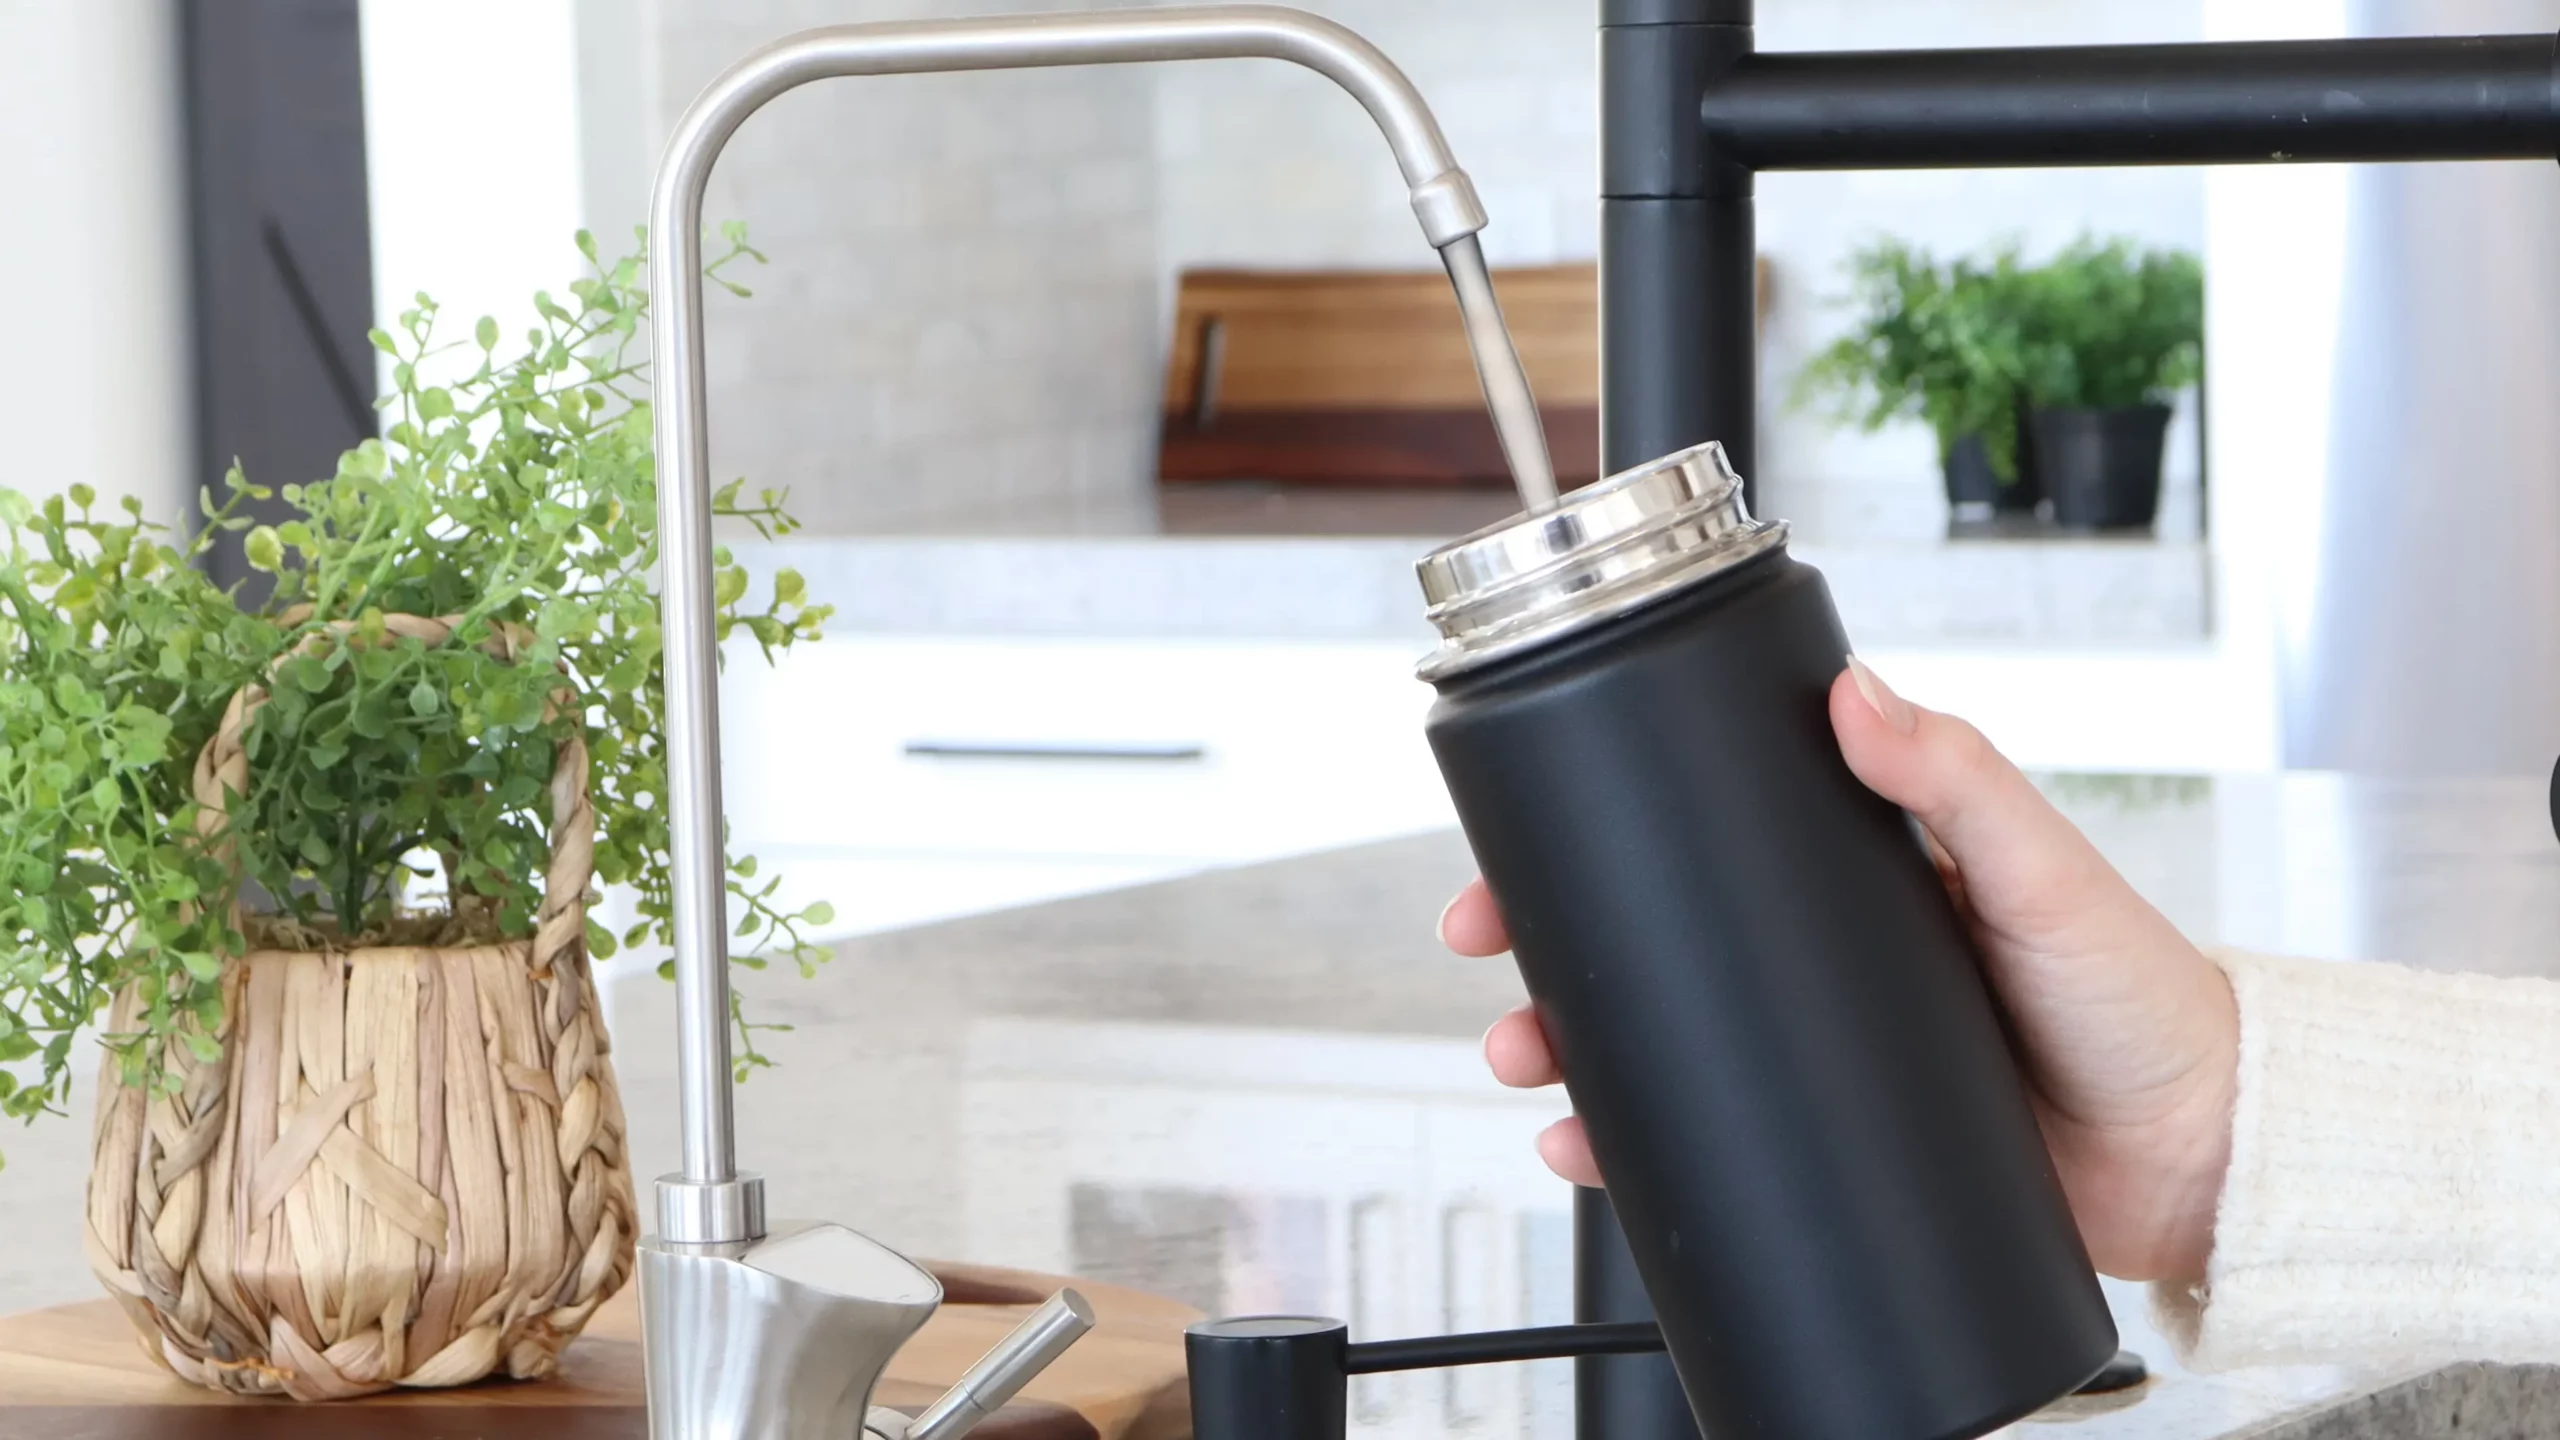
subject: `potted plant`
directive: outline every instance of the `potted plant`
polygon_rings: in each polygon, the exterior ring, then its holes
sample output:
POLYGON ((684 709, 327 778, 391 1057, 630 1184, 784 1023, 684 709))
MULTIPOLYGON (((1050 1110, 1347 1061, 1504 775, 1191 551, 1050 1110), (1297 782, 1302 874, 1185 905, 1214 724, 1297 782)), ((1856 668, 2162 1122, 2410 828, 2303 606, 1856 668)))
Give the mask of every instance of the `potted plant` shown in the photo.
POLYGON ((2201 377, 2204 286, 2200 261, 2184 251, 2138 251, 2124 239, 2101 242, 2083 238, 2022 277, 2024 389, 2030 401, 2029 430, 2056 524, 2075 529, 2149 529, 2157 516, 2165 435, 2175 394, 2201 377))
MULTIPOLYGON (((602 265, 582 234, 592 271, 564 302, 543 295, 523 353, 502 358, 493 321, 450 343, 426 297, 374 342, 394 359, 383 434, 347 452, 332 478, 280 488, 293 522, 250 529, 236 502, 270 493, 234 472, 191 542, 144 522, 138 505, 102 515, 85 487, 39 501, 0 491, 0 848, 11 948, 0 974, 0 1059, 0 1108, 25 1118, 63 1107, 74 1031, 97 1024, 105 1049, 84 1240, 94 1266, 159 1360, 198 1385, 307 1399, 543 1373, 630 1270, 637 1223, 619 1103, 588 961, 664 933, 670 916, 650 419, 629 351, 646 305, 636 260, 602 265), (273 598, 249 609, 192 564, 216 530, 243 530, 247 556, 275 580, 273 598), (597 882, 636 891, 638 922, 617 938, 587 915, 597 882)), ((753 609, 744 572, 722 557, 719 618, 770 654, 814 636, 825 615, 787 572, 753 609)), ((823 956, 803 937, 827 912, 784 913, 741 858, 730 888, 743 937, 808 966, 823 956)), ((731 484, 716 509, 769 533, 791 528, 775 494, 747 504, 731 484)))
POLYGON ((1940 263, 1923 249, 1890 238, 1861 247, 1846 263, 1858 317, 1850 330, 1817 355, 1797 377, 1797 402, 1831 399, 1838 417, 1871 432, 1900 417, 1927 422, 1937 441, 1949 501, 1960 515, 1976 510, 2033 511, 2041 494, 2020 417, 2025 366, 2020 293, 2026 277, 2013 247, 1976 259, 1940 263))

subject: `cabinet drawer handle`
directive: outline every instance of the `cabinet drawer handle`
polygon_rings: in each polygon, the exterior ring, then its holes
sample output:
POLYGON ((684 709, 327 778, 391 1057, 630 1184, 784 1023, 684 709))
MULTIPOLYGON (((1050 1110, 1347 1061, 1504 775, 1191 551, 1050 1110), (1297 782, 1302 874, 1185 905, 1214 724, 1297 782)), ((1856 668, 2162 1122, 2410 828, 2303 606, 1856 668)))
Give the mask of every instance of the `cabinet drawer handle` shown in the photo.
POLYGON ((961 759, 1006 759, 1094 761, 1187 762, 1205 759, 1206 746, 1190 742, 1067 742, 910 739, 903 744, 903 753, 910 756, 961 759))

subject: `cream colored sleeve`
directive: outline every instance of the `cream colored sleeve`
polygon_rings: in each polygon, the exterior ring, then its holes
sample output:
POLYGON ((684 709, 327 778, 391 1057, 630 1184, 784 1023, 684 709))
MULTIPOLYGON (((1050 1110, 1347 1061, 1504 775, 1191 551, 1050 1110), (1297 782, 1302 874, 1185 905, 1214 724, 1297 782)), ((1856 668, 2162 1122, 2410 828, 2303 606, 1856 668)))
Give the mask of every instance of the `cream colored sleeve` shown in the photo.
POLYGON ((2560 1361, 2560 984, 2218 952, 2238 1002, 2242 1039, 2232 1155, 2205 1284, 2153 1289, 2155 1317, 2198 1369, 2299 1362, 2560 1361))

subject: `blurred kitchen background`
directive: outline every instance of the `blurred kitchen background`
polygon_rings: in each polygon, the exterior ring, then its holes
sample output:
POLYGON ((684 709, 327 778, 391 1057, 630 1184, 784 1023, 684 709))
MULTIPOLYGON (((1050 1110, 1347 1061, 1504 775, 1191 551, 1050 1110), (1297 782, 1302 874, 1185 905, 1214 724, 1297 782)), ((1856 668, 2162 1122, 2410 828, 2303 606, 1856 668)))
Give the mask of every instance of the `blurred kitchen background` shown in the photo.
MULTIPOLYGON (((1418 554, 1510 509, 1499 490, 1451 479, 1474 436, 1431 359, 1438 292, 1377 275, 1431 266, 1370 121, 1330 86, 1281 65, 1221 64, 827 83, 786 97, 745 126, 719 169, 710 204, 771 259, 710 317, 715 471, 789 489, 805 534, 740 550, 755 567, 796 566, 838 614, 824 644, 726 680, 727 781, 734 839, 861 934, 1443 828, 1452 818, 1420 737, 1418 554), (1406 407, 1381 465, 1342 459, 1243 395, 1296 315, 1417 314, 1405 364, 1273 408, 1406 407)), ((2293 166, 1763 176, 1762 500, 1830 577, 1861 650, 1914 699, 1967 715, 2031 767, 2154 776, 2333 768, 2389 776, 2547 773, 2560 739, 2560 177, 2537 164, 2380 168, 2293 166), (2205 274, 2204 383, 2177 396, 2156 523, 2127 534, 1954 524, 1931 431, 1909 420, 1867 435, 1788 399, 1795 373, 1852 322, 1843 262, 1882 237, 1957 256, 2016 241, 2032 259, 2088 234, 2194 254, 2205 274)), ((0 234, 12 343, 0 349, 7 484, 39 492, 82 480, 177 517, 234 453, 273 480, 320 473, 367 426, 375 357, 362 332, 428 290, 451 316, 525 321, 531 292, 575 278, 574 230, 627 250, 670 121, 722 64, 802 26, 999 8, 969 0, 22 0, 0 7, 0 234)), ((965 1047, 971 1133, 1103 1126, 1143 1137, 1082 1171, 1044 1149, 1037 1214, 882 1200, 885 1239, 992 1262, 1107 1269, 1134 1233, 1193 1236, 1194 1260, 1135 1274, 1214 1303, 1357 1310, 1372 1330, 1554 1319, 1567 1304, 1565 1198, 1524 1147, 1553 1100, 1491 1093, 1459 1038, 1370 1037, 1264 1057, 1191 1031, 1082 1033, 1037 1016, 992 1019, 965 1047), (1337 1163, 1299 1152, 1364 1115, 1392 1138, 1449 1105, 1427 1186, 1387 1140, 1337 1163), (1441 1225, 1411 1305, 1355 1296, 1350 1255, 1419 1237, 1441 1225), (1301 1107, 1165 1097, 1280 1072, 1302 1075, 1301 1107)), ((1494 217, 1487 235, 1571 465, 1587 471, 1597 138, 1590 0, 1305 0, 1396 56, 1432 102, 1494 217)), ((1765 50, 2157 41, 2560 29, 2558 0, 1761 0, 1765 50)), ((2122 855, 2187 854, 2196 924, 2225 930, 2252 876, 2330 862, 2265 849, 2330 845, 2319 788, 2238 792, 2172 778, 2083 805, 2142 831, 2122 855)), ((76 1195, 84 1137, 70 1125, 8 1136, 0 1193, 76 1195)), ((75 1254, 24 1255, 0 1253, 0 1310, 86 1294, 75 1254)), ((1445 1399, 1498 1433, 1554 1431, 1554 1376, 1518 1393, 1445 1399)), ((2237 925, 2265 942, 2356 949, 2361 931, 2318 906, 2237 925)), ((839 1160, 817 1195, 861 1225, 866 1193, 839 1160)), ((664 1137, 632 1082, 643 1176, 664 1137)), ((622 985, 651 1025, 664 1000, 622 985)))

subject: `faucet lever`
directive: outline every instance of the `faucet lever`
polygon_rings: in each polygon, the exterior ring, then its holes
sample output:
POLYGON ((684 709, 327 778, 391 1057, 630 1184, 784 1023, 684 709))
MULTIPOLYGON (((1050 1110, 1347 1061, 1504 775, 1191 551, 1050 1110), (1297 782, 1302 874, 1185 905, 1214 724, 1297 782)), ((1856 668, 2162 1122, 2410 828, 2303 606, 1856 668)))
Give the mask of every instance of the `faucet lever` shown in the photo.
POLYGON ((908 1423, 891 1413, 874 1409, 866 1427, 884 1440, 958 1440, 1002 1407, 1094 1326, 1095 1316, 1088 1301, 1071 1287, 1051 1297, 976 1363, 948 1391, 908 1423))

